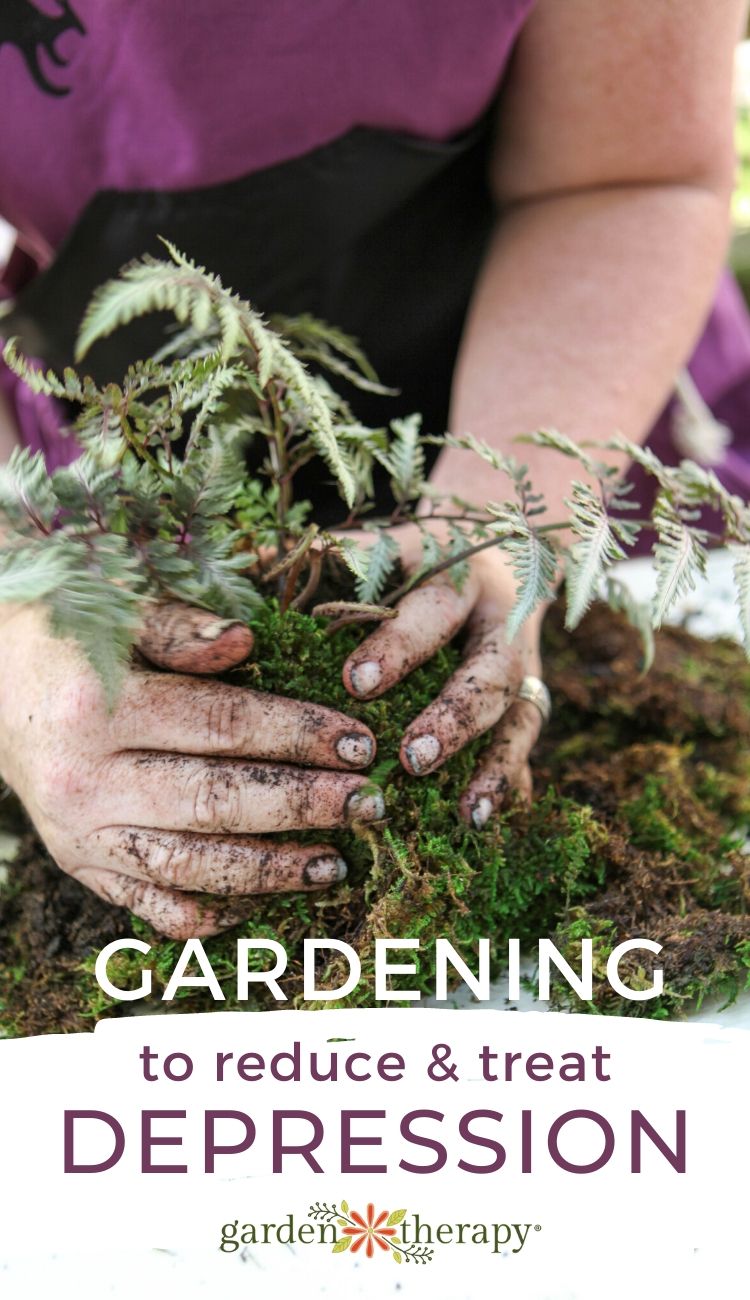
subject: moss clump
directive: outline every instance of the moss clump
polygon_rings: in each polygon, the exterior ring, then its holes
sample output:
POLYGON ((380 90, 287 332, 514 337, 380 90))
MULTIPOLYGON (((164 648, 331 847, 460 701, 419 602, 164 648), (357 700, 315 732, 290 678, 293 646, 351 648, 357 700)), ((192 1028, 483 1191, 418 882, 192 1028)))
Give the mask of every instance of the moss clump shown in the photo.
MULTIPOLYGON (((455 802, 482 742, 477 742, 426 781, 407 777, 397 762, 399 739, 406 724, 436 693, 457 661, 457 650, 447 649, 378 702, 356 703, 340 684, 340 665, 359 635, 346 629, 330 639, 310 617, 267 609, 257 626, 255 661, 229 675, 233 682, 335 706, 369 724, 379 740, 374 777, 385 790, 387 821, 364 836, 350 831, 323 835, 338 846, 351 867, 345 883, 323 894, 259 897, 250 922, 204 944, 227 997, 221 1008, 234 1007, 234 953, 237 934, 279 939, 291 958, 284 986, 291 1006, 302 1000, 301 941, 306 937, 342 937, 362 954, 363 980, 346 1005, 373 1004, 372 941, 388 935, 421 940, 419 977, 408 982, 430 992, 434 982, 433 939, 444 935, 469 959, 479 937, 490 937, 498 975, 510 936, 532 944, 548 933, 575 958, 581 937, 593 936, 598 963, 620 939, 642 934, 665 944, 666 994, 656 1002, 625 1003, 599 981, 593 1011, 664 1016, 678 1012, 685 1000, 716 992, 730 996, 746 983, 750 969, 750 860, 741 850, 742 829, 750 820, 750 671, 739 649, 726 642, 702 643, 675 629, 659 635, 654 669, 641 677, 637 636, 617 614, 597 606, 572 637, 562 632, 560 610, 547 621, 546 671, 556 708, 535 756, 536 798, 531 810, 514 808, 481 835, 459 820, 455 802)), ((37 843, 29 836, 0 901, 0 939, 7 954, 1 973, 6 1033, 83 1028, 94 1018, 123 1011, 101 994, 91 975, 97 950, 116 933, 135 933, 150 942, 155 1008, 181 945, 156 936, 142 923, 99 902, 51 866, 37 843)), ((140 964, 123 954, 110 965, 114 978, 139 982, 140 964)), ((188 1011, 215 1008, 203 990, 183 990, 178 1006, 188 1011)), ((343 976, 335 962, 319 976, 322 983, 343 976)), ((629 983, 649 977, 631 966, 629 983)), ((260 990, 253 1007, 273 1005, 260 990)))

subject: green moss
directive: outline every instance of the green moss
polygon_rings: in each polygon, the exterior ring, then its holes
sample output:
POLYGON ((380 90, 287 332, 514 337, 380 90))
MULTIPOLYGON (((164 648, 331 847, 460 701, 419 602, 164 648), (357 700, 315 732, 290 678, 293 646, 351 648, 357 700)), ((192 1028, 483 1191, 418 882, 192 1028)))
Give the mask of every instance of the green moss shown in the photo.
POLYGON ((592 938, 594 979, 596 991, 593 1003, 582 1006, 560 979, 552 982, 552 1005, 558 1009, 587 1010, 597 1013, 666 1019, 678 1016, 691 1007, 698 1009, 707 998, 718 999, 723 1008, 732 1004, 740 993, 750 988, 750 940, 740 936, 748 930, 740 921, 734 924, 716 913, 705 915, 691 913, 669 934, 662 933, 660 926, 648 936, 664 944, 664 952, 652 960, 643 960, 645 954, 626 958, 620 965, 620 975, 633 991, 651 988, 654 964, 664 967, 664 994, 649 1001, 626 1003, 610 989, 605 980, 607 958, 614 945, 624 937, 614 922, 592 915, 583 907, 559 927, 554 937, 561 951, 575 968, 580 960, 580 942, 582 938, 592 938))
POLYGON ((622 808, 622 813, 629 827, 632 844, 658 853, 682 855, 688 861, 694 852, 690 839, 675 822, 672 810, 669 784, 667 780, 658 776, 647 775, 644 781, 643 789, 637 798, 624 804, 622 808))
MULTIPOLYGON (((532 809, 511 808, 482 834, 459 819, 456 801, 483 741, 476 742, 428 780, 408 777, 397 760, 404 727, 436 694, 458 661, 457 649, 446 649, 379 701, 360 703, 346 694, 340 678, 341 663, 362 635, 348 628, 330 639, 315 621, 300 614, 265 610, 258 620, 254 661, 229 675, 232 682, 333 706, 369 724, 379 741, 373 776, 384 788, 387 816, 383 826, 363 832, 325 832, 350 864, 347 881, 324 893, 268 896, 256 899, 250 921, 204 944, 227 998, 222 1008, 236 1007, 234 958, 237 935, 280 939, 291 957, 284 985, 292 1007, 302 998, 301 944, 304 937, 340 937, 360 952, 364 978, 346 1005, 372 1005, 374 938, 388 936, 418 938, 423 945, 415 984, 427 995, 434 986, 433 940, 446 936, 469 961, 480 937, 490 937, 494 972, 499 975, 511 936, 530 946, 550 934, 576 963, 582 937, 593 937, 599 977, 613 944, 638 934, 663 942, 668 993, 656 1002, 624 1002, 599 978, 590 1011, 661 1016, 677 1014, 688 1001, 712 993, 731 998, 750 978, 749 866, 739 842, 749 814, 750 674, 739 649, 726 643, 703 644, 676 630, 659 636, 655 667, 647 677, 640 676, 638 638, 611 612, 597 607, 572 638, 562 633, 560 615, 552 615, 547 633, 546 670, 556 708, 535 755, 536 794, 532 809)), ((76 987, 69 1028, 123 1010, 102 995, 92 977, 96 952, 111 935, 104 933, 83 960, 69 961, 67 977, 76 987)), ((30 1005, 19 1014, 19 991, 33 986, 32 960, 16 929, 13 963, 28 967, 24 982, 3 981, 0 1017, 8 1032, 39 1032, 30 1005)), ((179 946, 132 917, 124 929, 150 942, 155 1008, 171 974, 179 946)), ((112 961, 112 975, 123 985, 140 983, 141 958, 122 953, 112 961)), ((185 989, 173 1005, 186 1010, 215 1009, 205 990, 185 989)), ((317 975, 321 984, 339 982, 345 973, 336 959, 317 975)), ((632 961, 623 976, 636 986, 650 976, 632 961)), ((275 1005, 260 987, 250 1008, 275 1005)), ((564 1006, 565 990, 558 986, 555 997, 564 1006)))

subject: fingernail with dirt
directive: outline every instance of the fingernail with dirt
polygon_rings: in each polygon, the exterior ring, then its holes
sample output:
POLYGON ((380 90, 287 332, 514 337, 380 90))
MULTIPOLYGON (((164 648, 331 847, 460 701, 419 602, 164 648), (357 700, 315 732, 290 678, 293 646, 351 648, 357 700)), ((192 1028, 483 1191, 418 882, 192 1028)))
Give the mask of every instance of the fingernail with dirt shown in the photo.
POLYGON ((367 696, 377 689, 381 681, 382 673, 380 664, 374 661, 365 661, 358 664, 350 670, 351 688, 357 696, 367 696))
POLYGON ((379 791, 369 788, 367 792, 357 791, 350 795, 346 803, 346 813, 349 821, 379 821, 385 816, 385 806, 383 794, 379 791))
POLYGON ((326 885, 341 882, 346 878, 348 871, 347 865, 343 858, 331 856, 316 858, 307 863, 303 873, 306 883, 326 885))
POLYGON ((474 827, 478 830, 482 830, 486 825, 492 814, 493 808, 491 800, 487 797, 482 797, 477 802, 472 811, 471 816, 474 827))
POLYGON ((218 640, 220 636, 231 628, 244 626, 237 620, 225 619, 223 620, 217 620, 204 625, 198 630, 197 635, 200 640, 208 641, 212 642, 218 640))
POLYGON ((341 760, 351 765, 361 767, 367 766, 372 760, 374 753, 374 746, 370 737, 364 734, 354 732, 343 735, 336 744, 336 752, 341 760))
POLYGON ((418 775, 430 769, 438 760, 442 751, 441 744, 435 736, 428 734, 415 738, 406 748, 406 755, 413 772, 418 775))

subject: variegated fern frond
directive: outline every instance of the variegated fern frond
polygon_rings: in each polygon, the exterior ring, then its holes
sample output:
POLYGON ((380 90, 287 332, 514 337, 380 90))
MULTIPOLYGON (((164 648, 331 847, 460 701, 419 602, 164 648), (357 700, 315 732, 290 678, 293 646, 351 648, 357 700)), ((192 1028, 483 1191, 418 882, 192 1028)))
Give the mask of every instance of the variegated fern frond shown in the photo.
POLYGON ((127 265, 117 278, 102 286, 93 297, 82 323, 75 356, 82 361, 96 342, 139 317, 155 311, 171 311, 179 322, 198 335, 214 330, 217 337, 217 351, 224 362, 251 350, 260 388, 265 391, 273 383, 293 391, 306 417, 309 433, 317 449, 335 475, 347 503, 353 505, 357 490, 348 457, 335 435, 333 412, 301 359, 247 302, 222 285, 220 278, 190 260, 167 240, 162 241, 172 261, 145 256, 127 265))
POLYGON ((97 292, 82 322, 78 359, 113 330, 151 311, 169 311, 175 318, 175 331, 155 356, 132 364, 121 383, 101 386, 69 369, 60 376, 29 363, 10 341, 4 359, 34 392, 79 408, 72 427, 84 454, 49 476, 41 455, 17 450, 0 473, 0 516, 6 535, 0 550, 0 602, 42 601, 55 632, 76 638, 114 698, 146 602, 170 596, 248 623, 261 601, 278 595, 282 607, 310 608, 341 623, 397 617, 396 603, 402 593, 445 572, 460 587, 477 552, 495 547, 507 557, 515 576, 516 599, 506 623, 510 640, 535 610, 553 600, 561 573, 567 577, 567 627, 574 627, 600 593, 640 628, 647 662, 653 655, 653 632, 704 571, 709 534, 699 515, 708 506, 720 522, 716 539, 731 546, 741 619, 750 656, 750 507, 724 487, 715 471, 689 460, 669 467, 652 451, 618 436, 597 448, 553 429, 541 429, 519 440, 580 465, 566 501, 567 518, 553 517, 526 464, 473 435, 423 431, 419 415, 392 420, 388 428, 371 429, 357 421, 356 401, 333 388, 334 378, 366 391, 387 394, 356 340, 306 315, 270 322, 213 275, 165 241, 166 258, 141 257, 97 292), (488 500, 470 502, 426 482, 428 444, 478 457, 486 471, 488 500), (627 555, 640 529, 650 524, 656 532, 657 591, 648 619, 610 572, 627 555), (297 473, 319 457, 343 500, 338 532, 322 531, 309 503, 296 497, 297 473), (656 506, 648 513, 636 506, 624 475, 627 456, 658 484, 656 506), (421 563, 405 577, 400 571, 395 524, 416 528, 421 541, 421 563), (340 583, 342 559, 353 577, 354 600, 315 597, 323 568, 340 583), (388 518, 374 514, 374 473, 380 466, 389 476, 395 508, 388 518))
POLYGON ((652 612, 653 627, 658 628, 677 599, 695 588, 697 578, 705 575, 707 533, 696 525, 697 512, 691 511, 687 513, 678 509, 665 493, 657 498, 652 518, 658 539, 654 549, 654 560, 657 573, 657 583, 652 612))
POLYGON ((565 565, 567 609, 566 614, 566 628, 571 629, 576 627, 596 597, 605 571, 617 562, 626 558, 626 548, 635 541, 637 527, 628 521, 611 514, 601 492, 597 493, 588 485, 574 480, 571 497, 564 502, 570 511, 571 528, 577 539, 568 552, 565 565))

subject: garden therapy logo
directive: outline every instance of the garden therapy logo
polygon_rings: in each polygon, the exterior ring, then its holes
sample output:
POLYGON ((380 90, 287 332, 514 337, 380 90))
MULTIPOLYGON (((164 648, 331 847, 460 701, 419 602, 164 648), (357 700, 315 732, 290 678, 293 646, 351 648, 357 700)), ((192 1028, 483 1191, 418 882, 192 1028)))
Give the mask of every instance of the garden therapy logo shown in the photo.
POLYGON ((306 1219, 298 1219, 290 1212, 277 1222, 248 1222, 241 1224, 237 1219, 222 1226, 219 1249, 227 1254, 239 1251, 251 1252, 258 1246, 277 1245, 327 1246, 335 1255, 360 1254, 369 1259, 382 1258, 382 1253, 389 1254, 396 1263, 431 1263, 435 1252, 434 1245, 485 1246, 495 1255, 520 1254, 530 1236, 542 1231, 541 1224, 501 1222, 429 1222, 403 1209, 376 1211, 375 1202, 368 1203, 364 1213, 350 1208, 346 1199, 336 1203, 317 1202, 309 1206, 306 1219))
POLYGON ((314 1220, 325 1223, 335 1223, 341 1230, 341 1235, 332 1247, 332 1253, 339 1254, 349 1251, 354 1255, 364 1246, 366 1257, 372 1259, 375 1254, 375 1244, 383 1251, 390 1252, 395 1262, 400 1264, 404 1258, 409 1262, 429 1263, 435 1254, 432 1248, 411 1243, 407 1245, 397 1233, 397 1228, 406 1218, 407 1210, 382 1211, 376 1216, 374 1203, 368 1203, 365 1218, 355 1210, 350 1210, 347 1202, 342 1200, 339 1207, 318 1203, 310 1207, 308 1214, 314 1220))

